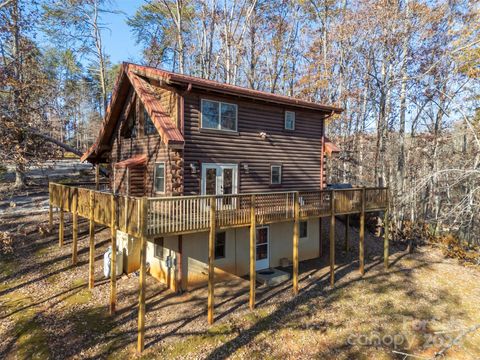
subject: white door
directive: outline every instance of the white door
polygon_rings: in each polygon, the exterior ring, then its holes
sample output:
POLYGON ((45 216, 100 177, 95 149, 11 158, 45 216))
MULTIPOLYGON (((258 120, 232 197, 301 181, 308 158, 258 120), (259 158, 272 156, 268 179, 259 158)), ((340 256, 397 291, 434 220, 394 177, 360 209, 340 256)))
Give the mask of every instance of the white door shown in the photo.
POLYGON ((238 166, 235 164, 217 164, 207 163, 202 165, 202 195, 220 195, 237 194, 237 182, 238 166))
POLYGON ((257 271, 269 268, 269 226, 260 226, 262 227, 257 227, 256 232, 256 269, 257 271))

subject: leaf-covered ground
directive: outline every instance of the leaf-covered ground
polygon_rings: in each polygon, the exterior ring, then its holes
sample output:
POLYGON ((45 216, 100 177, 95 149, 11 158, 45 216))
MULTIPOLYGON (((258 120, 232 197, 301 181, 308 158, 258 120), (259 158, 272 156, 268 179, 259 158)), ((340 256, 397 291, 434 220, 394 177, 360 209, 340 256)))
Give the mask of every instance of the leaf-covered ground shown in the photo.
MULTIPOLYGON (((206 319, 206 288, 176 296, 153 279, 148 277, 145 358, 221 358, 258 359, 271 358, 402 359, 408 354, 423 358, 432 358, 440 351, 445 358, 460 359, 480 359, 480 273, 478 269, 461 266, 454 260, 445 260, 436 249, 424 248, 409 256, 400 248, 392 247, 392 264, 388 272, 383 269, 381 240, 368 236, 366 273, 362 279, 358 272, 357 229, 351 228, 352 250, 348 253, 343 252, 343 224, 339 222, 337 232, 337 282, 333 289, 329 287, 327 248, 323 259, 301 263, 300 295, 293 297, 290 282, 271 289, 258 289, 256 310, 248 310, 248 282, 242 279, 216 285, 215 325, 208 327, 206 319)), ((91 291, 86 288, 88 257, 87 223, 81 223, 78 267, 71 266, 71 223, 67 224, 64 247, 58 247, 57 223, 51 234, 43 234, 47 224, 47 214, 28 215, 2 215, 0 231, 7 231, 13 245, 13 255, 0 254, 0 358, 13 359, 87 359, 100 358, 127 359, 135 357, 137 319, 138 277, 124 276, 118 279, 118 311, 114 317, 108 316, 109 282, 102 276, 103 254, 109 243, 108 230, 96 229, 96 287, 91 291)))

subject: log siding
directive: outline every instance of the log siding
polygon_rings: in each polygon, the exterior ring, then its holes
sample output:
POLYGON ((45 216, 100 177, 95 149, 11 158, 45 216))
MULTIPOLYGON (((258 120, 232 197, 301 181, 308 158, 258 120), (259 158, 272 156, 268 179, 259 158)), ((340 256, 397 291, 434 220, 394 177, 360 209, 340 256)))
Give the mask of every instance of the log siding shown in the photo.
POLYGON ((238 163, 238 192, 254 192, 296 190, 301 189, 317 191, 320 187, 321 140, 324 116, 321 112, 267 104, 226 96, 215 96, 209 93, 193 91, 184 96, 184 136, 185 140, 184 157, 184 195, 199 195, 201 187, 201 163, 238 163), (201 99, 208 99, 237 104, 237 132, 206 129, 200 128, 201 120, 201 99), (270 184, 270 165, 282 165, 282 183, 277 185, 270 184), (284 130, 285 111, 295 111, 295 130, 284 130), (193 174, 190 166, 193 162, 197 168, 197 173, 193 174), (260 132, 266 132, 266 139, 262 139, 260 132), (248 172, 244 170, 243 164, 248 164, 248 172))

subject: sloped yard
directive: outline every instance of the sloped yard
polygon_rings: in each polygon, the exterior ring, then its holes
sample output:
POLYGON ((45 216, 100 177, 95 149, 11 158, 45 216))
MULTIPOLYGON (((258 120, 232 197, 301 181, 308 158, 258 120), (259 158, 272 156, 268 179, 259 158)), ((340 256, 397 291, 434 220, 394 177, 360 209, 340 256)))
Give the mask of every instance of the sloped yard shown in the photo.
MULTIPOLYGON (((300 294, 293 298, 290 281, 272 289, 258 289, 256 311, 248 310, 248 282, 242 280, 216 285, 216 323, 209 328, 206 321, 206 288, 176 296, 152 279, 148 279, 145 358, 274 358, 403 359, 407 353, 422 358, 433 358, 436 352, 444 351, 447 358, 462 359, 480 359, 480 274, 477 269, 463 267, 454 260, 446 260, 433 248, 423 248, 413 255, 406 255, 402 249, 392 248, 392 266, 386 273, 383 268, 381 240, 367 236, 367 263, 365 276, 361 278, 358 272, 356 239, 359 234, 351 228, 352 249, 347 255, 342 250, 343 224, 338 221, 337 258, 337 282, 333 290, 329 286, 327 257, 301 264, 300 294)), ((96 286, 91 292, 86 288, 88 255, 87 224, 82 222, 79 237, 79 265, 72 268, 70 260, 70 229, 67 225, 65 247, 58 248, 56 233, 41 235, 48 219, 45 213, 29 216, 3 216, 0 231, 9 231, 13 242, 14 255, 0 255, 0 358, 57 358, 103 358, 128 359, 135 355, 136 333, 137 276, 123 277, 118 280, 118 311, 115 317, 108 316, 109 282, 102 278, 102 256, 109 243, 108 230, 97 232, 96 286)))

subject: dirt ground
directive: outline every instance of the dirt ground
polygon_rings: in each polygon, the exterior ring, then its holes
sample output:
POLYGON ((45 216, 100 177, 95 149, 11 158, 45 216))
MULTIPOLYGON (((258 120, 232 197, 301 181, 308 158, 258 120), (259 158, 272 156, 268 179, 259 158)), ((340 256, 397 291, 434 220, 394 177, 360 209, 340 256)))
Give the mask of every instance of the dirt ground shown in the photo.
MULTIPOLYGON (((455 359, 480 359, 480 274, 477 269, 463 267, 454 260, 445 260, 436 249, 424 248, 409 256, 400 248, 392 247, 392 264, 388 272, 383 269, 381 240, 368 235, 366 275, 362 278, 358 273, 357 242, 352 240, 352 248, 347 254, 343 250, 343 224, 339 222, 337 230, 337 280, 334 289, 329 288, 327 243, 323 258, 301 263, 300 293, 296 298, 292 294, 290 281, 270 289, 258 289, 256 310, 248 310, 248 281, 240 280, 216 285, 215 325, 208 326, 206 316, 206 288, 180 295, 173 294, 149 276, 148 281, 146 327, 146 349, 141 358, 238 358, 242 359, 271 358, 403 359, 408 354, 421 358, 433 358, 436 352, 445 351, 444 357, 455 359)), ((82 223, 80 229, 78 266, 71 267, 71 226, 67 224, 64 247, 58 247, 57 225, 51 234, 41 235, 47 224, 47 213, 28 216, 2 215, 0 231, 8 231, 13 240, 14 255, 0 255, 0 358, 75 359, 113 358, 124 359, 135 357, 138 286, 138 276, 122 276, 118 282, 118 312, 113 318, 108 315, 109 283, 102 275, 102 256, 109 243, 108 230, 98 229, 96 237, 96 287, 90 292, 86 287, 88 259, 87 223, 82 223)), ((352 227, 350 239, 358 239, 358 231, 352 227)))
POLYGON ((300 263, 299 296, 293 297, 291 280, 273 288, 257 288, 257 308, 251 312, 248 307, 248 281, 241 279, 215 285, 215 324, 209 327, 206 314, 207 292, 205 288, 179 295, 173 293, 152 278, 147 278, 146 350, 141 356, 135 353, 137 329, 138 276, 121 276, 118 281, 117 314, 112 317, 108 315, 109 280, 103 278, 103 255, 109 244, 109 230, 96 227, 96 287, 90 291, 86 286, 88 275, 88 223, 80 222, 78 266, 71 266, 71 219, 68 213, 64 247, 58 247, 58 215, 53 231, 48 233, 46 181, 54 176, 77 178, 86 170, 62 165, 38 172, 37 184, 22 192, 8 192, 0 183, 0 359, 128 359, 132 358, 215 359, 229 358, 240 359, 431 359, 435 358, 480 359, 480 273, 478 268, 466 267, 451 259, 445 259, 438 250, 426 246, 409 256, 400 245, 391 245, 391 266, 387 272, 383 267, 383 241, 367 233, 366 240, 366 274, 362 278, 358 271, 358 228, 350 228, 351 249, 347 254, 344 250, 344 224, 338 220, 336 231, 336 285, 329 287, 328 246, 325 240, 324 257, 300 263))

